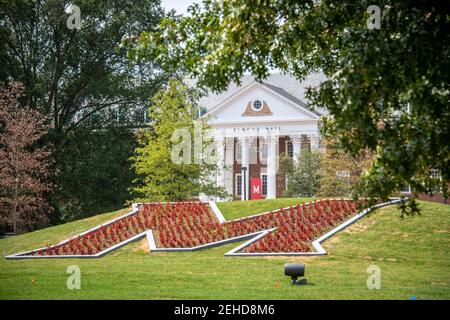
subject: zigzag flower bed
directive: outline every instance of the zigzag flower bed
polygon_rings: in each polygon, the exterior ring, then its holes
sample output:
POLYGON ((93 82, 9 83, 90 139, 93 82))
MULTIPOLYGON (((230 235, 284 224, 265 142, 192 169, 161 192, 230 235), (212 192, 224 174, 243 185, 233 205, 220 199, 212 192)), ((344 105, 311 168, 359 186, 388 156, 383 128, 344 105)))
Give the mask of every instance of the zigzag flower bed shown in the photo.
POLYGON ((140 206, 138 211, 134 213, 59 244, 29 252, 23 255, 40 256, 64 256, 83 255, 92 256, 151 229, 154 237, 155 243, 158 248, 190 248, 227 239, 233 238, 269 229, 276 228, 274 232, 269 233, 250 245, 242 249, 242 252, 255 253, 285 252, 312 252, 311 241, 340 224, 355 214, 360 207, 360 203, 349 200, 333 200, 327 199, 307 204, 299 204, 286 209, 281 209, 267 213, 227 222, 220 224, 208 204, 197 202, 159 203, 145 204, 140 206))
POLYGON ((263 229, 273 228, 277 228, 275 232, 272 232, 242 250, 251 253, 260 252, 308 252, 312 251, 311 242, 319 236, 330 230, 358 212, 359 204, 356 202, 348 200, 324 200, 307 205, 297 205, 286 210, 281 208, 277 213, 271 213, 244 220, 242 223, 248 225, 256 231, 260 230, 260 226, 268 226, 263 229))

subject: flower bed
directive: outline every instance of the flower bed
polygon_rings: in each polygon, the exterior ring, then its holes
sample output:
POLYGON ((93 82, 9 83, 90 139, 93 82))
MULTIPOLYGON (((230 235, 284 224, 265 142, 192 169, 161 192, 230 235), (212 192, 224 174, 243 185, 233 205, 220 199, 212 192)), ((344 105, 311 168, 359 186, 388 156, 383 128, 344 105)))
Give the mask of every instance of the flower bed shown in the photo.
POLYGON ((242 250, 245 252, 311 252, 311 241, 355 214, 358 210, 359 203, 349 200, 331 200, 327 199, 307 204, 302 204, 256 216, 231 221, 221 224, 213 214, 208 204, 196 202, 160 203, 145 204, 140 206, 139 210, 135 213, 72 239, 59 245, 51 246, 30 253, 35 256, 70 255, 93 255, 151 229, 153 233, 157 247, 168 248, 190 248, 201 245, 273 228, 277 229, 242 250))
POLYGON ((329 200, 327 199, 305 205, 301 205, 293 206, 286 210, 282 209, 275 213, 270 213, 266 215, 260 216, 247 222, 253 227, 249 230, 263 226, 267 226, 265 229, 276 227, 276 231, 269 234, 248 246, 242 251, 251 253, 260 252, 308 252, 312 251, 311 242, 318 237, 332 229, 355 214, 359 208, 359 203, 348 200, 329 200))

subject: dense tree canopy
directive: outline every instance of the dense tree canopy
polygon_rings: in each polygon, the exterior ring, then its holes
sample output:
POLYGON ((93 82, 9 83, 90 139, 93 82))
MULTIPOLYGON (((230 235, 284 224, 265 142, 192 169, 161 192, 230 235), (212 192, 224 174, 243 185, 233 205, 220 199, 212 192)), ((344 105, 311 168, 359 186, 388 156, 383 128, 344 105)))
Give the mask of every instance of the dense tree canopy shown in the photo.
POLYGON ((137 64, 129 61, 123 51, 117 49, 122 37, 151 28, 159 22, 163 14, 158 1, 139 1, 135 0, 117 1, 104 0, 98 1, 81 0, 72 2, 80 8, 80 28, 68 28, 67 24, 70 14, 66 13, 68 2, 62 0, 54 1, 1 0, 0 5, 0 39, 2 46, 0 57, 3 58, 1 76, 24 82, 27 104, 50 116, 57 137, 55 141, 60 142, 64 136, 91 115, 103 109, 113 106, 124 106, 133 107, 146 102, 158 88, 165 75, 154 71, 158 68, 151 62, 137 64))
POLYGON ((124 129, 111 129, 119 125, 128 124, 135 111, 141 111, 148 106, 150 98, 169 77, 152 61, 138 62, 128 60, 125 51, 118 48, 123 37, 153 28, 162 20, 163 12, 159 0, 79 0, 75 1, 55 0, 34 1, 30 0, 0 0, 0 81, 17 80, 24 84, 23 105, 27 105, 47 116, 50 127, 45 143, 54 147, 52 156, 55 160, 55 172, 59 173, 55 180, 51 201, 61 219, 70 219, 113 208, 106 203, 113 204, 115 208, 122 207, 126 191, 132 179, 127 160, 132 149, 132 136, 124 129), (79 24, 74 26, 74 11, 69 11, 71 3, 79 8, 79 24))
POLYGON ((65 147, 59 158, 61 169, 55 180, 55 187, 53 199, 58 205, 60 212, 58 218, 62 221, 68 221, 107 211, 112 211, 122 207, 131 198, 128 189, 131 185, 135 175, 127 159, 132 155, 136 143, 135 133, 128 128, 109 126, 99 130, 93 130, 89 125, 79 125, 76 129, 70 132, 66 138, 65 147))
POLYGON ((238 82, 245 72, 251 72, 258 80, 266 77, 272 68, 291 73, 300 80, 311 72, 323 71, 328 79, 315 91, 309 93, 311 104, 328 108, 331 116, 324 124, 324 133, 337 138, 341 146, 353 156, 367 149, 377 154, 370 170, 364 179, 364 193, 369 196, 386 198, 408 183, 416 192, 430 192, 437 184, 446 192, 450 174, 450 148, 448 143, 450 120, 450 25, 449 8, 445 1, 427 1, 393 0, 379 1, 303 0, 228 0, 220 1, 204 0, 202 5, 191 6, 189 16, 165 18, 158 28, 143 33, 137 38, 129 38, 125 43, 131 45, 130 57, 157 61, 169 69, 182 67, 196 77, 201 86, 223 91, 231 81, 238 82), (368 12, 369 5, 378 5, 381 10, 380 28, 368 28, 368 20, 372 12, 368 12), (442 180, 431 177, 430 169, 439 169, 442 180))

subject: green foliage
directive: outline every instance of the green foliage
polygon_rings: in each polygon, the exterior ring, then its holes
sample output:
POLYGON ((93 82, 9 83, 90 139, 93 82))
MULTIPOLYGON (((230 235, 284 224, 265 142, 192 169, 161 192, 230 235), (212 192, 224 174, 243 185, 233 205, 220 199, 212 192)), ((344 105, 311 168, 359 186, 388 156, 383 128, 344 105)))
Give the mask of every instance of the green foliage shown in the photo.
POLYGON ((70 14, 65 12, 68 2, 61 0, 29 1, 25 0, 0 0, 0 40, 3 44, 0 56, 6 60, 2 61, 2 76, 20 80, 24 83, 27 103, 50 117, 55 133, 54 142, 62 143, 68 132, 84 122, 92 116, 112 106, 128 108, 144 105, 166 78, 166 74, 155 71, 159 68, 151 61, 138 63, 129 61, 124 51, 118 49, 122 37, 151 28, 159 22, 163 14, 158 0, 128 0, 124 1, 114 0, 80 0, 70 2, 80 8, 81 25, 79 29, 66 27, 70 14))
POLYGON ((409 183, 416 192, 432 192, 438 185, 447 195, 447 184, 450 179, 450 149, 448 141, 450 134, 450 32, 449 7, 445 1, 419 1, 395 0, 379 1, 303 0, 299 1, 281 0, 230 0, 218 1, 204 0, 202 6, 192 5, 189 17, 172 17, 163 20, 158 29, 142 33, 138 40, 125 42, 131 45, 130 56, 159 62, 167 68, 184 68, 197 77, 199 85, 218 91, 226 88, 228 83, 239 80, 245 72, 250 72, 258 79, 262 79, 275 67, 300 79, 312 72, 323 71, 329 78, 318 90, 309 93, 312 104, 327 108, 332 116, 324 121, 324 134, 337 138, 343 148, 355 157, 366 149, 377 155, 364 180, 362 194, 385 199, 409 183), (380 29, 368 29, 367 24, 368 17, 367 8, 371 5, 379 5, 382 10, 380 29), (439 169, 442 179, 430 178, 430 169, 439 169))
POLYGON ((101 130, 93 130, 88 127, 80 126, 70 133, 60 154, 61 169, 57 177, 57 185, 60 189, 54 193, 53 204, 59 210, 57 220, 68 221, 85 217, 108 210, 116 210, 122 208, 130 196, 128 190, 135 176, 134 172, 130 169, 128 160, 136 144, 135 135, 132 131, 126 128, 116 127, 105 128, 101 130))
MULTIPOLYGON (((185 200, 197 196, 201 192, 211 195, 224 195, 223 190, 214 186, 208 179, 209 175, 213 174, 217 168, 217 164, 209 164, 203 161, 199 163, 194 161, 196 151, 194 147, 195 139, 206 136, 206 131, 210 129, 203 118, 194 121, 198 114, 198 107, 196 103, 197 95, 179 81, 171 80, 166 89, 160 90, 153 98, 149 113, 153 121, 150 129, 141 130, 138 135, 139 146, 135 149, 135 154, 131 158, 132 166, 139 177, 135 180, 135 187, 131 190, 138 195, 137 201, 168 201, 185 200), (180 163, 175 162, 172 155, 175 145, 180 145, 181 141, 173 138, 174 132, 186 132, 188 139, 183 140, 190 146, 174 156, 186 156, 188 161, 180 163)), ((205 138, 199 152, 204 155, 212 144, 212 140, 205 138)))
POLYGON ((293 196, 309 197, 317 195, 320 187, 321 175, 321 168, 323 160, 323 155, 318 151, 310 151, 306 149, 303 149, 298 156, 298 161, 295 160, 292 171, 288 176, 288 192, 293 196))
POLYGON ((169 77, 152 61, 130 61, 124 50, 120 50, 119 45, 124 36, 137 33, 153 28, 162 19, 163 11, 158 0, 77 0, 69 2, 80 8, 81 28, 67 28, 67 21, 70 15, 65 11, 69 1, 59 0, 30 1, 26 0, 0 0, 0 80, 12 79, 22 81, 25 87, 23 103, 48 116, 51 127, 45 143, 54 149, 52 157, 55 161, 55 172, 61 174, 55 180, 55 186, 50 200, 59 216, 55 216, 54 221, 70 219, 120 207, 126 199, 132 177, 127 160, 130 155, 127 149, 133 144, 131 134, 113 127, 129 124, 135 110, 147 109, 150 98, 169 77))
POLYGON ((368 152, 363 152, 360 156, 356 157, 350 155, 339 148, 338 148, 336 144, 329 143, 326 147, 326 153, 321 165, 321 174, 319 195, 325 197, 332 197, 339 196, 348 197, 354 195, 360 185, 362 175, 369 169, 372 159, 372 155, 368 152))

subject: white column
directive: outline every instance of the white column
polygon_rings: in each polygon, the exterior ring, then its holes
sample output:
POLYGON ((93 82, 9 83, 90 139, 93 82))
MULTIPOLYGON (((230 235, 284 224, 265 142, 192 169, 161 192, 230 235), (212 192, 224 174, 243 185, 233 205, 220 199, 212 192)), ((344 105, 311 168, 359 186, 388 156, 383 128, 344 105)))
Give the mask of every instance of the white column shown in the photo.
POLYGON ((217 180, 216 182, 218 187, 224 187, 224 178, 225 178, 224 174, 225 164, 225 160, 224 155, 225 157, 224 150, 224 140, 223 138, 219 138, 216 142, 216 151, 217 171, 217 180))
POLYGON ((267 199, 272 199, 276 198, 276 176, 278 169, 278 144, 279 136, 277 135, 267 136, 268 151, 267 164, 267 199))
POLYGON ((233 175, 234 153, 234 138, 226 138, 225 155, 225 166, 224 171, 225 189, 232 197, 233 193, 233 175))
POLYGON ((301 151, 301 135, 291 136, 291 140, 293 147, 293 161, 296 162, 298 161, 298 158, 301 151))
POLYGON ((241 201, 242 200, 248 200, 249 196, 248 192, 249 188, 249 166, 250 146, 250 142, 251 142, 249 137, 241 137, 243 138, 239 138, 239 143, 241 143, 242 149, 242 156, 241 167, 243 168, 247 168, 247 169, 244 173, 244 170, 241 171, 242 187, 241 201))
POLYGON ((309 135, 311 147, 311 151, 318 151, 319 147, 319 135, 317 134, 313 134, 309 135))

